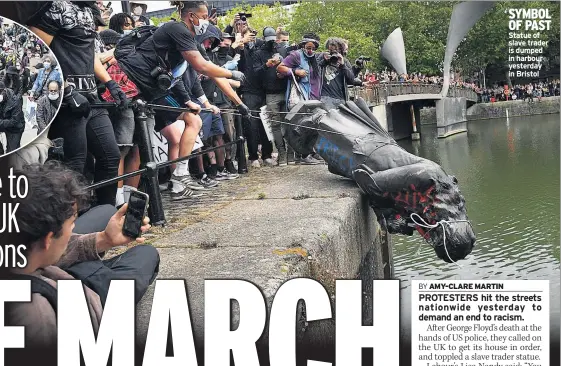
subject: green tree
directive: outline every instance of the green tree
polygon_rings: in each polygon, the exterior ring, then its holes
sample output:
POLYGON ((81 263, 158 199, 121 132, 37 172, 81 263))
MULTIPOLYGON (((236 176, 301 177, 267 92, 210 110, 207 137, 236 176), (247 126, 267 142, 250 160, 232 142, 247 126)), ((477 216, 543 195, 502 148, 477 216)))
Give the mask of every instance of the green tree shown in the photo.
MULTIPOLYGON (((554 61, 555 55, 559 55, 559 3, 544 1, 512 1, 510 2, 499 2, 482 17, 473 27, 458 48, 454 62, 455 67, 462 69, 464 75, 470 75, 476 72, 485 71, 489 68, 500 71, 507 83, 512 84, 508 75, 509 33, 515 31, 509 31, 508 24, 509 19, 508 8, 548 8, 552 16, 551 29, 540 33, 540 40, 550 40, 549 49, 545 50, 544 55, 554 61)), ((521 30, 515 33, 527 33, 521 30)))

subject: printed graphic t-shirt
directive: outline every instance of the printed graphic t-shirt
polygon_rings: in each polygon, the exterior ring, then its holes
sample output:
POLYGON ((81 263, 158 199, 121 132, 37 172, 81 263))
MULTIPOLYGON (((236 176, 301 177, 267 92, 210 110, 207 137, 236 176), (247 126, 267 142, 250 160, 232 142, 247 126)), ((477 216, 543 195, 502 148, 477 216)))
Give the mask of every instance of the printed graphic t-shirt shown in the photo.
MULTIPOLYGON (((186 51, 198 51, 197 44, 192 33, 183 22, 171 22, 165 24, 157 29, 154 34, 140 45, 136 47, 136 51, 128 57, 119 61, 121 67, 140 89, 143 95, 147 100, 151 100, 159 98, 168 94, 168 91, 162 90, 158 87, 156 79, 150 75, 151 71, 161 64, 158 60, 158 55, 162 60, 166 61, 166 52, 168 65, 171 70, 185 70, 181 66, 185 62, 181 52, 186 51)), ((173 75, 180 78, 182 75, 173 75)))
POLYGON ((325 68, 323 83, 321 93, 320 95, 342 100, 345 100, 344 87, 344 75, 339 68, 328 64, 325 68))
POLYGON ((54 37, 50 47, 58 61, 66 81, 74 83, 77 90, 84 94, 96 95, 96 83, 94 73, 94 67, 96 28, 93 13, 87 6, 78 6, 72 3, 64 1, 54 1, 51 6, 39 19, 35 24, 30 24, 54 37))

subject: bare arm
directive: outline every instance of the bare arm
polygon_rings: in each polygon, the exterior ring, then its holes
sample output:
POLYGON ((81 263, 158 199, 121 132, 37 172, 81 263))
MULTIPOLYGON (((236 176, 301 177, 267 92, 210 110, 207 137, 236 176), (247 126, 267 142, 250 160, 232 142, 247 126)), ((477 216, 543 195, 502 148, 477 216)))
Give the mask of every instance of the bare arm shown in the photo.
POLYGON ((48 46, 50 46, 51 43, 54 38, 54 36, 50 35, 43 31, 35 27, 30 27, 29 29, 34 33, 48 46))
POLYGON ((235 89, 239 88, 241 85, 242 84, 238 81, 233 80, 231 79, 227 79, 231 87, 235 89))
POLYGON ((106 83, 111 80, 112 80, 110 76, 105 68, 101 62, 99 57, 95 57, 94 64, 94 73, 97 79, 98 78, 102 83, 106 83))
POLYGON ((212 78, 232 78, 232 74, 230 71, 220 67, 216 65, 211 62, 204 59, 201 54, 197 51, 182 51, 183 58, 199 73, 212 78))
POLYGON ((234 102, 236 106, 242 104, 241 100, 235 91, 230 84, 228 79, 220 78, 213 78, 213 80, 216 84, 221 90, 230 100, 234 102))
POLYGON ((112 58, 114 57, 114 49, 101 53, 96 53, 102 64, 106 63, 108 61, 112 58))
POLYGON ((281 74, 285 75, 289 75, 291 71, 291 69, 282 63, 280 63, 277 67, 277 71, 281 74))

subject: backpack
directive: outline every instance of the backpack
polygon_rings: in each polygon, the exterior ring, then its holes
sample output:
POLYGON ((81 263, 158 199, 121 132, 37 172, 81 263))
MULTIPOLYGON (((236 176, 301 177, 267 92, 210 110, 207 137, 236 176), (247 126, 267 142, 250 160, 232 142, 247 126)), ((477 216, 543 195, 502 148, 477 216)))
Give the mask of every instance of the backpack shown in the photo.
POLYGON ((56 316, 57 310, 57 290, 52 286, 43 280, 34 276, 21 274, 19 274, 11 279, 18 280, 31 280, 31 293, 37 293, 43 296, 49 303, 52 307, 56 316))
POLYGON ((123 59, 132 54, 136 53, 136 47, 143 43, 154 34, 158 27, 150 25, 146 25, 134 29, 128 34, 123 36, 118 42, 115 49, 114 54, 115 59, 119 61, 123 59))

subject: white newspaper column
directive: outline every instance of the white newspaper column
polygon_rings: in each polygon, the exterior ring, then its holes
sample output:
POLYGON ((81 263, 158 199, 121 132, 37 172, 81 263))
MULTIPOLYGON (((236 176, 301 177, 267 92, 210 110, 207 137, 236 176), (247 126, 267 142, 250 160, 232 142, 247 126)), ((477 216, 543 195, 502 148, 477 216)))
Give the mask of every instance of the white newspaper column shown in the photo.
POLYGON ((412 334, 412 366, 429 366, 439 364, 465 366, 480 366, 484 365, 503 366, 521 365, 528 366, 549 366, 549 280, 513 280, 509 281, 465 280, 436 281, 422 280, 414 280, 412 286, 412 334))

